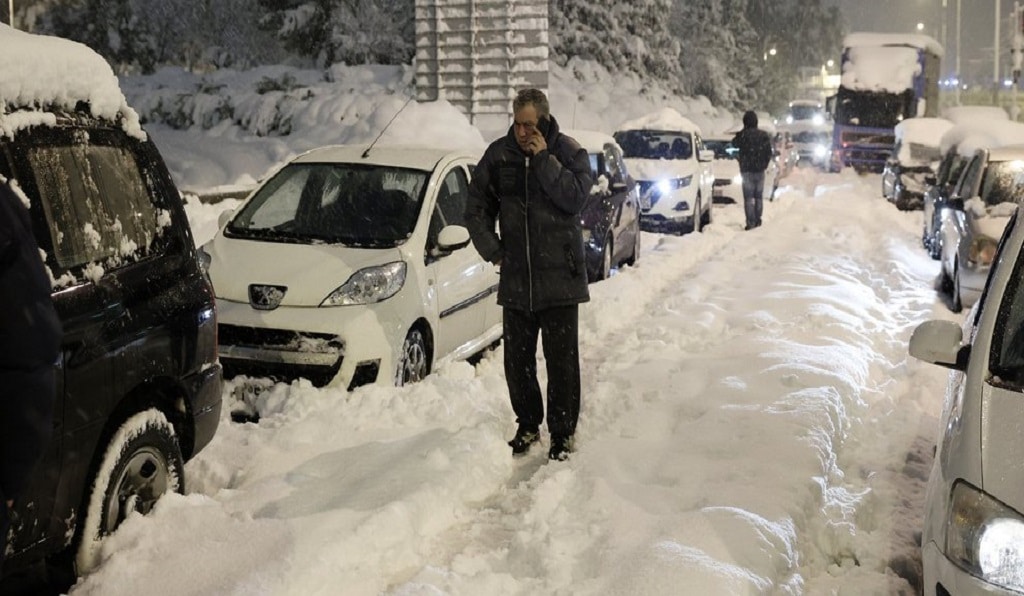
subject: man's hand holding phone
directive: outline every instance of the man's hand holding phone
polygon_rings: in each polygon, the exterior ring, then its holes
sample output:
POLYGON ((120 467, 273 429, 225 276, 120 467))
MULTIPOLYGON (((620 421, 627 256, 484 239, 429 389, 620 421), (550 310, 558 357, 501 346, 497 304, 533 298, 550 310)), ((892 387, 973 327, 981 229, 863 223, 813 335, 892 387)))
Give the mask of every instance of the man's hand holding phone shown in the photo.
POLYGON ((528 143, 528 145, 533 155, 536 155, 547 148, 546 140, 543 135, 539 130, 535 129, 532 133, 531 137, 528 143))

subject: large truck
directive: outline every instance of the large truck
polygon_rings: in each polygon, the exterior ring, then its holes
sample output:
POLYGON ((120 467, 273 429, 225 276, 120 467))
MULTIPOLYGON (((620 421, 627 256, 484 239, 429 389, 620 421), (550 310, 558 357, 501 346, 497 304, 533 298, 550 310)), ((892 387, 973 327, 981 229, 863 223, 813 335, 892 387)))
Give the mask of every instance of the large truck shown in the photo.
POLYGON ((938 116, 938 83, 943 46, 929 36, 879 33, 853 33, 845 36, 841 64, 841 81, 836 95, 829 98, 828 106, 834 120, 831 153, 831 168, 833 172, 849 166, 860 172, 869 171, 881 172, 893 148, 895 137, 894 127, 904 119, 922 116, 938 116))

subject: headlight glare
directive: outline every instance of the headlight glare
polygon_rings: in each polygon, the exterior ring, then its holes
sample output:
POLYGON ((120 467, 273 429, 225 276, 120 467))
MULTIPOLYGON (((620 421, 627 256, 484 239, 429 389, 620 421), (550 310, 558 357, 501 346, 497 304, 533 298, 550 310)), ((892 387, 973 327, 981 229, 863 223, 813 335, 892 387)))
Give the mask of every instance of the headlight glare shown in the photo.
POLYGON ((988 582, 1015 590, 1024 590, 1024 517, 983 492, 964 482, 959 482, 954 487, 947 521, 946 550, 948 558, 966 571, 988 582))
POLYGON ((742 184, 742 175, 740 174, 736 174, 738 175, 733 176, 732 180, 731 180, 733 184, 742 184))
POLYGON ((361 269, 352 274, 348 280, 324 299, 320 306, 340 306, 369 304, 383 301, 395 295, 402 287, 406 278, 407 268, 405 261, 399 261, 377 266, 361 269))
POLYGON ((814 156, 817 158, 822 158, 826 157, 828 150, 824 145, 816 145, 814 148, 814 156))
POLYGON ((998 244, 996 240, 985 236, 980 236, 973 240, 969 249, 969 260, 973 263, 984 266, 990 265, 993 262, 998 244))

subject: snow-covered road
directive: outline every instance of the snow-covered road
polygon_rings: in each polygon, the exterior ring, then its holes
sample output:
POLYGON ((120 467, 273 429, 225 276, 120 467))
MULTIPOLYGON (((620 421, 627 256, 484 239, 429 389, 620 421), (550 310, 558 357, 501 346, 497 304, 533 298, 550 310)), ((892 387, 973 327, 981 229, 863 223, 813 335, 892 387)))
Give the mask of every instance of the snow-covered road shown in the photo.
MULTIPOLYGON (((930 317, 957 320, 932 290, 938 267, 919 246, 921 212, 902 213, 878 197, 878 178, 797 171, 765 210, 764 227, 744 233, 741 205, 716 205, 714 224, 702 234, 673 237, 645 233, 639 264, 591 287, 593 300, 581 309, 583 404, 575 455, 567 462, 547 462, 546 447, 514 461, 505 443, 515 427, 504 384, 500 347, 475 367, 460 362, 405 388, 316 389, 305 383, 277 385, 260 400, 260 424, 232 424, 226 408, 216 440, 187 467, 188 495, 165 498, 149 518, 132 517, 106 545, 102 567, 71 590, 72 595, 169 595, 698 594, 911 594, 919 572, 918 539, 922 501, 945 385, 946 373, 908 358, 906 344, 914 325, 930 317)), ((199 242, 211 235, 217 207, 189 204, 190 216, 199 242)))

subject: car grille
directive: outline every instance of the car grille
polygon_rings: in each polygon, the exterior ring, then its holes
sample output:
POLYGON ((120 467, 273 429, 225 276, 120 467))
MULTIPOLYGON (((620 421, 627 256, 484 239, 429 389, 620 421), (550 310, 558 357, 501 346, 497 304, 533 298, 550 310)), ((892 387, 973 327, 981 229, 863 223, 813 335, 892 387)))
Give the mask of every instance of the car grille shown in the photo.
POLYGON ((226 378, 242 375, 258 377, 268 377, 277 381, 290 382, 299 378, 306 378, 315 386, 325 386, 336 376, 343 362, 344 343, 338 336, 330 334, 303 332, 287 330, 247 327, 220 323, 218 327, 219 343, 229 355, 232 348, 251 348, 283 353, 332 355, 336 357, 324 359, 331 364, 265 361, 248 358, 238 358, 222 353, 220 357, 226 378))

